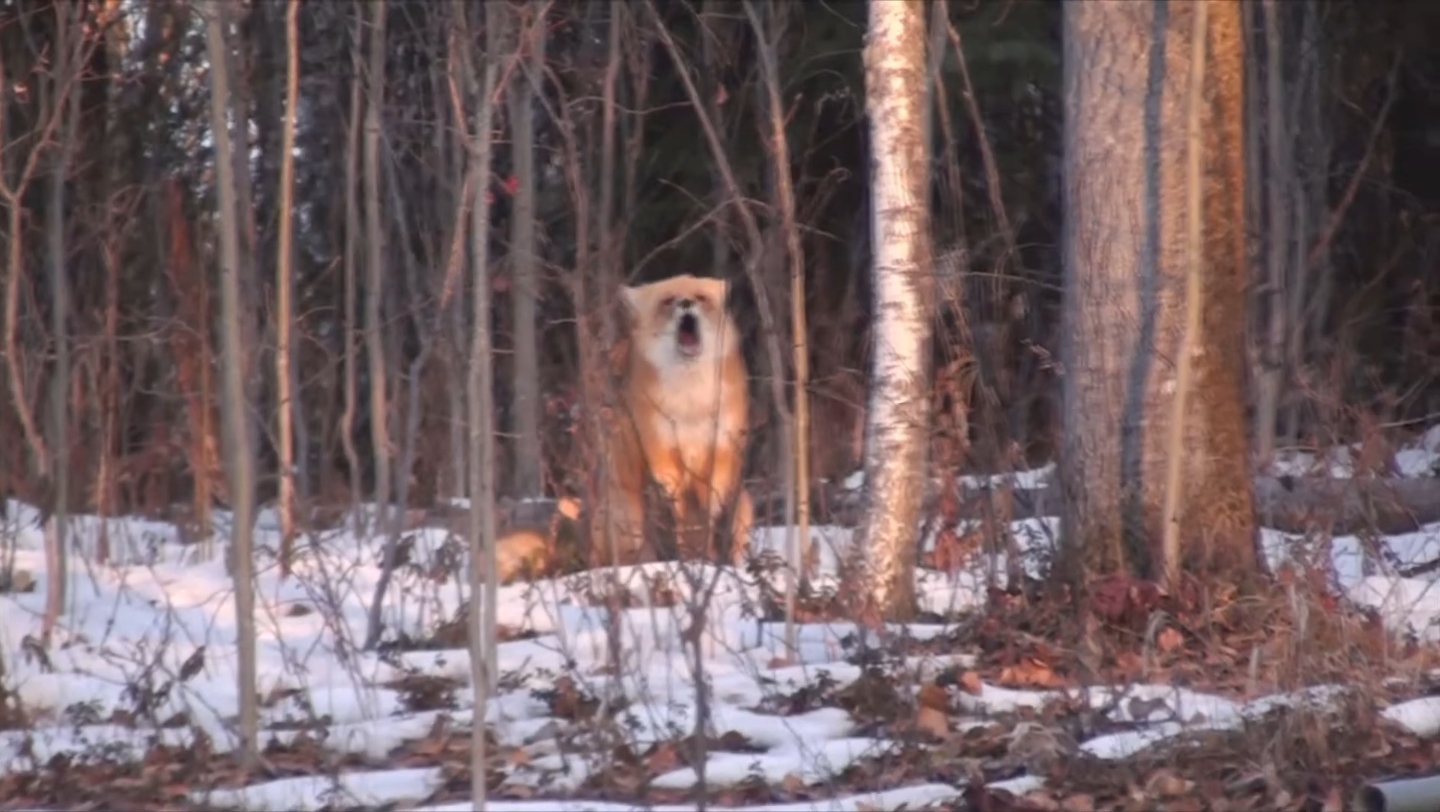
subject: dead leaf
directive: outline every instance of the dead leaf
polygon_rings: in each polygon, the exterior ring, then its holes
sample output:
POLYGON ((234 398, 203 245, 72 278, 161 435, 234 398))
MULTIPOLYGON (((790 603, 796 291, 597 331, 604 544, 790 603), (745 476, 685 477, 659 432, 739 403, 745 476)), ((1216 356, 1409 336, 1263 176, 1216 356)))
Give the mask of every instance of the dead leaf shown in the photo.
POLYGON ((1167 653, 1174 651, 1184 645, 1184 638, 1183 634, 1173 627, 1166 626, 1157 636, 1156 641, 1157 648, 1162 652, 1167 653))
POLYGON ((1195 782, 1175 774, 1174 770, 1161 768, 1150 775, 1145 781, 1145 792, 1153 798, 1173 798, 1180 795, 1188 795, 1195 790, 1195 782))
POLYGON ((673 744, 669 742, 662 742, 657 744, 646 758, 647 768, 651 775, 657 775, 673 771, 681 762, 673 744))
POLYGON ((1002 669, 999 682, 1003 687, 1030 688, 1050 688, 1059 687, 1064 683, 1048 665, 1032 657, 1027 657, 1015 665, 1002 669))
POLYGON ((793 771, 785 775, 780 783, 780 788, 788 795, 796 795, 803 791, 806 786, 802 777, 793 771))
POLYGON ((1077 794, 1066 797, 1059 805, 1060 812, 1094 812, 1096 806, 1093 796, 1086 794, 1077 794))
POLYGON ((1195 782, 1181 777, 1172 770, 1167 768, 1163 768, 1154 772, 1146 781, 1144 785, 1145 792, 1152 797, 1169 798, 1190 794, 1194 790, 1195 782))

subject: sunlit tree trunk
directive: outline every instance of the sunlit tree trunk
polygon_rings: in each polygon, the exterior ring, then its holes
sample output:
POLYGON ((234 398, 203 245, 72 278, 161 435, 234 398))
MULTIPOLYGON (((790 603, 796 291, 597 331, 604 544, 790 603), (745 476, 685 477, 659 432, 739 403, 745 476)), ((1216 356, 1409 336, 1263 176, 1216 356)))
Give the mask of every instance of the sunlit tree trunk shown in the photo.
POLYGON ((921 504, 927 478, 926 453, 929 413, 928 384, 932 289, 927 160, 924 127, 926 44, 924 3, 872 2, 869 6, 868 43, 865 50, 866 89, 870 128, 873 247, 873 351, 865 468, 870 504, 864 533, 874 607, 889 617, 900 617, 914 611, 914 564, 921 504))
POLYGON ((1065 180, 1063 397, 1065 426, 1060 478, 1064 496, 1062 567, 1072 584, 1082 584, 1086 575, 1126 570, 1157 576, 1166 455, 1183 454, 1179 519, 1183 569, 1192 573, 1209 573, 1241 585, 1253 582, 1257 571, 1251 477, 1244 412, 1246 251, 1244 239, 1243 60, 1239 4, 1212 3, 1200 129, 1204 134, 1201 194, 1203 213, 1200 333, 1191 340, 1194 396, 1188 399, 1179 450, 1166 447, 1184 314, 1188 249, 1185 187, 1187 75, 1193 52, 1194 3, 1089 0, 1064 5, 1065 180))
POLYGON ((293 345, 292 331, 293 309, 293 239, 294 150, 299 88, 299 39, 298 22, 299 0, 288 0, 286 19, 287 54, 286 105, 282 139, 278 240, 277 250, 276 309, 277 345, 276 358, 277 412, 279 439, 279 465, 280 469, 279 510, 281 529, 280 565, 282 574, 289 574, 295 536, 296 508, 294 431, 291 356, 293 345))

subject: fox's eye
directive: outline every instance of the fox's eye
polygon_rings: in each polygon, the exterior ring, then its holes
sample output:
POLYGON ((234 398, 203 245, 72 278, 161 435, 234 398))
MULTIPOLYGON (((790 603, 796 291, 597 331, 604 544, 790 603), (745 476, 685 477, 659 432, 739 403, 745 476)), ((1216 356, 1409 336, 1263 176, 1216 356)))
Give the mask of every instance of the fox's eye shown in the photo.
POLYGON ((694 297, 696 302, 700 305, 704 306, 708 306, 709 300, 707 296, 703 294, 699 294, 694 297))
POLYGON ((662 306, 667 307, 672 306, 676 298, 673 296, 667 296, 661 301, 662 306))

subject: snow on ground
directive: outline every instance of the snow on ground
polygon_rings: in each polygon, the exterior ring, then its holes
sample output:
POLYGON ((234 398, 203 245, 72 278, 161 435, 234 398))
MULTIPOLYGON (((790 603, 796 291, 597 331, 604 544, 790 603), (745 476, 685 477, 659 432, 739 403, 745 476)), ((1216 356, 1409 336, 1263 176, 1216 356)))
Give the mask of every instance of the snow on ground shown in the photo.
MULTIPOLYGON (((34 593, 0 595, 0 630, 9 687, 38 721, 33 731, 0 732, 0 770, 26 769, 64 752, 80 757, 137 758, 156 740, 184 746, 202 731, 220 752, 233 747, 237 697, 233 591, 221 556, 202 561, 198 547, 180 545, 170 524, 129 519, 108 522, 113 564, 90 564, 100 520, 76 516, 67 613, 45 663, 23 649, 22 640, 39 632, 44 599, 43 540, 32 507, 12 502, 0 536, 15 534, 14 566, 34 573, 40 586, 34 593), (183 663, 203 650, 204 665, 192 679, 177 681, 183 663), (136 725, 137 685, 156 695, 136 725)), ((379 570, 380 542, 337 530, 304 546, 293 577, 282 582, 267 556, 257 578, 258 672, 265 737, 287 742, 301 726, 322 722, 327 746, 380 759, 405 742, 424 739, 444 715, 458 729, 469 729, 475 713, 467 686, 456 691, 456 710, 407 712, 394 681, 408 673, 447 676, 469 686, 469 657, 464 649, 408 651, 389 657, 358 651, 379 570)), ((506 779, 559 798, 580 785, 600 763, 575 745, 578 726, 551 716, 551 705, 536 696, 566 677, 596 696, 629 698, 617 718, 637 746, 679 738, 693 725, 697 694, 680 636, 690 621, 683 606, 633 604, 613 619, 622 631, 624 663, 618 672, 608 667, 609 612, 586 597, 592 573, 500 588, 499 624, 534 636, 498 644, 502 689, 483 712, 501 747, 525 749, 506 779)), ((794 652, 786 647, 783 624, 754 620, 762 587, 723 567, 653 564, 614 571, 642 599, 641 579, 664 573, 681 601, 718 578, 701 638, 717 733, 741 733, 759 752, 714 752, 706 766, 711 785, 737 784, 758 775, 769 781, 822 785, 855 761, 881 753, 894 743, 862 735, 847 711, 829 707, 789 716, 766 711, 766 699, 812 684, 822 674, 839 687, 861 678, 861 668, 847 661, 856 640, 877 638, 854 623, 800 624, 794 652)), ((1088 688, 1081 698, 1131 728, 1083 741, 1082 748, 1104 759, 1120 758, 1188 729, 1237 727, 1281 703, 1326 703, 1347 689, 1336 685, 1242 703, 1177 687, 1088 688)), ((1340 536, 1323 544, 1266 530, 1263 545, 1272 564, 1288 559, 1330 561, 1336 583, 1353 601, 1377 609, 1390 629, 1440 641, 1440 592, 1429 577, 1401 579, 1365 562, 1359 539, 1340 536)), ((332 776, 289 778, 208 795, 210 804, 246 810, 317 809, 343 798, 348 806, 419 805, 442 780, 437 768, 348 771, 332 776)), ((423 638, 462 609, 462 587, 434 572, 463 564, 463 549, 439 530, 420 530, 381 607, 388 638, 423 638)), ((927 784, 827 801, 765 806, 773 810, 912 808, 956 798, 963 787, 927 784)), ((923 607, 945 616, 982 605, 986 574, 921 572, 916 580, 923 607)), ((961 694, 962 708, 977 717, 1046 703, 1051 693, 984 686, 978 695, 961 694)), ((1440 525, 1383 540, 1392 567, 1440 558, 1440 525)), ((1422 735, 1440 735, 1440 699, 1431 697, 1389 707, 1384 715, 1422 735)), ((836 584, 836 564, 851 539, 846 528, 820 527, 811 530, 822 551, 820 587, 836 584)), ((1027 552, 1049 548, 1058 529, 1052 519, 1017 522, 1011 530, 1027 552)), ((491 810, 623 810, 624 804, 546 801, 492 801, 491 810)), ((907 665, 922 674, 970 662, 959 652, 950 658, 911 658, 907 665)), ((1404 467, 1434 465, 1440 431, 1430 432, 1404 467)), ((656 777, 654 786, 684 789, 697 783, 696 771, 682 767, 656 777)), ((783 551, 788 534, 785 528, 757 528, 755 549, 783 551)), ((256 545, 277 547, 278 528, 272 513, 261 514, 256 545)), ((915 624, 885 630, 920 638, 944 634, 948 626, 915 624)), ((1044 482, 1049 471, 1014 474, 1019 488, 1044 482)), ((1006 783, 1019 792, 1039 785, 1038 779, 1024 776, 1006 783)), ((430 810, 469 809, 463 803, 430 810)))
MULTIPOLYGON (((1336 446, 1323 452, 1289 449, 1277 451, 1268 471, 1274 476, 1320 476, 1342 479, 1354 476, 1354 457, 1359 445, 1336 446)), ((1395 474, 1402 477, 1424 477, 1440 475, 1437 465, 1440 461, 1440 426, 1434 426, 1398 450, 1393 454, 1395 474)))

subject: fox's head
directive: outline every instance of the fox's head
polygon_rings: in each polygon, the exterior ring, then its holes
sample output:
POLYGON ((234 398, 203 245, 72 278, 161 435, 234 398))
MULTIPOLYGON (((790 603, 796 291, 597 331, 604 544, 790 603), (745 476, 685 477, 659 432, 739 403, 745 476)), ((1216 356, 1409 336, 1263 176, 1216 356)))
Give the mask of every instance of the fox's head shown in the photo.
POLYGON ((660 368, 703 363, 715 363, 739 350, 739 335, 726 309, 728 284, 725 280, 682 275, 644 285, 622 288, 623 298, 630 310, 632 343, 649 362, 660 368))

